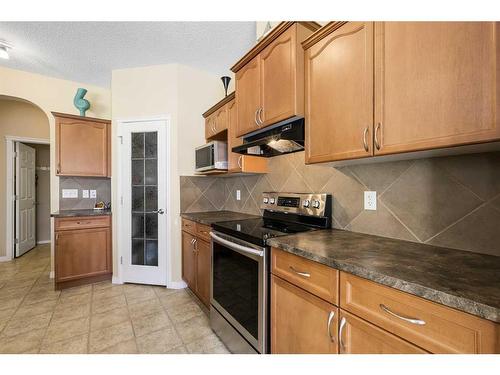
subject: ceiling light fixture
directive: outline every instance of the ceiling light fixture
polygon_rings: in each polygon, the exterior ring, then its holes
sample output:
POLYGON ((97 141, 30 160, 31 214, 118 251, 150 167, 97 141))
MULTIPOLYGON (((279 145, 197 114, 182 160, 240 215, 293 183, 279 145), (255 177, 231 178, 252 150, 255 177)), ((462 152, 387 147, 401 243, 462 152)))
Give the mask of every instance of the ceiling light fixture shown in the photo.
POLYGON ((13 48, 13 46, 5 41, 1 40, 0 41, 0 58, 5 59, 9 59, 9 54, 8 50, 13 48))

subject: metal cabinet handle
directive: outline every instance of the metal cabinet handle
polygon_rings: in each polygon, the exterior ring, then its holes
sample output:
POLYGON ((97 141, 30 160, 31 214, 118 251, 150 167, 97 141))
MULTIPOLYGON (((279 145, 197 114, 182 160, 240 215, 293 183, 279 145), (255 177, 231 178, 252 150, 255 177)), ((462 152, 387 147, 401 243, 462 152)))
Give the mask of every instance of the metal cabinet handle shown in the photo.
POLYGON ((258 126, 260 126, 260 125, 257 119, 257 114, 259 110, 258 108, 255 112, 254 117, 255 124, 258 126))
POLYGON ((369 147, 367 141, 367 135, 369 130, 368 127, 366 127, 363 133, 363 143, 365 151, 367 152, 369 151, 369 147))
POLYGON ((238 158, 238 159, 237 163, 239 168, 242 169, 242 159, 243 155, 240 155, 238 158))
POLYGON ((380 150, 381 146, 379 141, 378 138, 378 133, 381 127, 381 122, 377 123, 374 133, 374 142, 377 149, 378 150, 380 150))
POLYGON ((331 329, 331 324, 335 316, 335 312, 331 311, 329 314, 327 324, 327 331, 330 338, 330 340, 332 343, 335 342, 335 338, 332 336, 331 329))
POLYGON ((59 174, 60 172, 60 163, 58 163, 56 170, 56 174, 59 174))
POLYGON ((290 270, 291 270, 295 273, 301 276, 309 278, 311 276, 310 273, 303 272, 296 270, 293 266, 289 266, 290 270))
POLYGON ((191 239, 190 243, 193 244, 194 244, 195 239, 193 239, 195 238, 191 239))
POLYGON ((382 310, 390 315, 409 323, 417 325, 425 325, 426 323, 425 321, 417 318, 410 318, 399 315, 395 313, 388 308, 383 304, 378 305, 382 310))
POLYGON ((259 107, 258 114, 258 118, 260 125, 262 125, 264 121, 263 121, 262 117, 263 109, 262 106, 260 109, 259 107))
POLYGON ((345 347, 342 336, 343 332, 343 330, 347 322, 345 318, 346 317, 342 317, 340 322, 339 333, 339 343, 342 350, 345 351, 345 347))

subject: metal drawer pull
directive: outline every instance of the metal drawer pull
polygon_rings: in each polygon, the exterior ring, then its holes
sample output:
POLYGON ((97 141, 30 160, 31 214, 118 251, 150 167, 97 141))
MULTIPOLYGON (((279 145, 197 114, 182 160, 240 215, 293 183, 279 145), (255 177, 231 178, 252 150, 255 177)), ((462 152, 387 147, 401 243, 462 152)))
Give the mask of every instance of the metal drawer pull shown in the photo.
POLYGON ((342 338, 343 330, 347 322, 346 321, 345 317, 342 317, 340 322, 339 333, 339 343, 342 350, 345 351, 345 346, 342 338))
POLYGON ((332 337, 331 328, 331 324, 335 316, 335 312, 331 311, 329 314, 327 325, 327 331, 329 336, 332 343, 336 341, 335 340, 333 336, 332 337))
POLYGON ((380 304, 379 307, 385 312, 393 316, 409 323, 415 324, 418 325, 425 325, 426 323, 425 321, 420 319, 414 318, 409 318, 401 316, 393 312, 389 309, 383 304, 380 304))
POLYGON ((310 273, 302 272, 296 270, 293 266, 289 266, 290 270, 291 270, 295 273, 301 276, 309 278, 311 276, 310 273))
POLYGON ((367 135, 369 130, 368 127, 366 128, 365 129, 363 133, 363 143, 365 151, 367 152, 369 151, 369 147, 367 141, 367 135))
POLYGON ((242 169, 242 159, 243 155, 240 155, 238 158, 238 159, 237 163, 239 168, 242 169))
POLYGON ((85 223, 78 221, 77 224, 79 225, 83 225, 81 224, 85 225, 92 224, 92 222, 88 221, 90 222, 83 222, 85 223))

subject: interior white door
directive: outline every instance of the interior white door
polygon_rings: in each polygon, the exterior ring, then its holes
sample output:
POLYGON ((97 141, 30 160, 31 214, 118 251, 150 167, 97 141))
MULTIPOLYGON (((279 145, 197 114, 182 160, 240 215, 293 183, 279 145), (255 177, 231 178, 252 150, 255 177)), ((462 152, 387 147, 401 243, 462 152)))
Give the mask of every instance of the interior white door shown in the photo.
POLYGON ((16 210, 16 241, 15 250, 17 258, 36 246, 36 210, 35 163, 36 153, 35 149, 17 141, 15 144, 16 154, 16 174, 15 178, 16 210))
POLYGON ((166 121, 144 121, 122 124, 120 131, 122 139, 120 158, 121 169, 120 178, 121 204, 120 211, 120 249, 122 268, 122 282, 128 282, 157 285, 166 285, 167 253, 167 167, 167 136, 166 121))

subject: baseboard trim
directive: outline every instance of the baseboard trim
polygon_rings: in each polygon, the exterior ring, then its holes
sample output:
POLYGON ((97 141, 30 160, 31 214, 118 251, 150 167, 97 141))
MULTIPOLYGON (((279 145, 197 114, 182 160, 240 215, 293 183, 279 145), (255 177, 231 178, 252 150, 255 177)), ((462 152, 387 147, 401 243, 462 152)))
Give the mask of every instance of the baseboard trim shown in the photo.
POLYGON ((50 271, 49 276, 50 279, 54 279, 55 276, 54 271, 50 271))
POLYGON ((5 262, 13 260, 8 256, 1 256, 0 258, 0 262, 5 262))
POLYGON ((44 240, 42 241, 37 241, 36 244, 39 245, 44 244, 51 243, 51 240, 44 240))
POLYGON ((183 281, 169 281, 171 282, 167 282, 167 288, 172 289, 183 289, 187 287, 187 284, 183 281))
POLYGON ((122 279, 116 276, 113 276, 112 279, 112 284, 123 284, 122 280, 120 280, 122 279))

